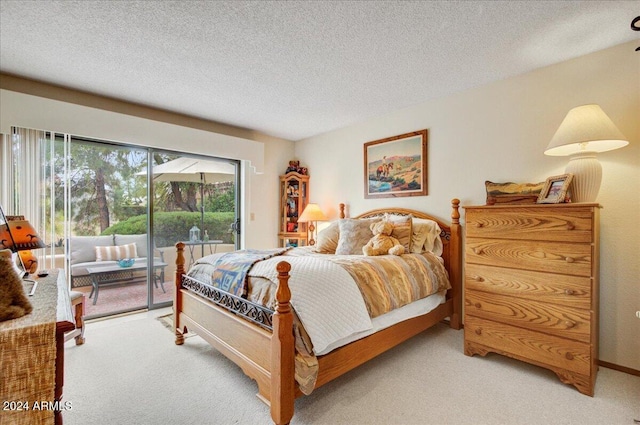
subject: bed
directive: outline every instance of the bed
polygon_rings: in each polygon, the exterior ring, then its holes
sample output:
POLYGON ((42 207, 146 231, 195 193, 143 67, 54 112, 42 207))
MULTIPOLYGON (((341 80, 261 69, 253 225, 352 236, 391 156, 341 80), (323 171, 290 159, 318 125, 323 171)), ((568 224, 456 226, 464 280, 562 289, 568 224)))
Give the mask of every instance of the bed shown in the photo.
MULTIPOLYGON (((288 424, 293 416, 295 398, 305 395, 296 379, 297 352, 298 316, 292 307, 290 283, 297 269, 290 274, 295 258, 285 255, 278 257, 275 272, 275 301, 272 309, 217 289, 187 275, 185 267, 184 244, 178 242, 177 249, 174 308, 175 344, 181 345, 185 343, 184 333, 194 332, 235 363, 251 378, 257 382, 259 398, 270 406, 272 420, 277 424, 288 424), (206 298, 193 289, 199 288, 207 294, 206 298)), ((386 325, 374 333, 369 332, 314 358, 317 362, 317 370, 313 383, 313 388, 318 388, 430 327, 447 319, 450 328, 461 329, 461 230, 459 222, 459 200, 453 199, 451 203, 451 222, 447 223, 423 212, 402 208, 376 209, 352 218, 362 220, 391 216, 435 221, 440 229, 441 261, 448 273, 450 288, 439 293, 443 297, 427 314, 420 314, 391 325, 386 325)), ((340 218, 345 219, 345 205, 340 203, 340 218)), ((412 304, 402 308, 412 308, 412 304)))

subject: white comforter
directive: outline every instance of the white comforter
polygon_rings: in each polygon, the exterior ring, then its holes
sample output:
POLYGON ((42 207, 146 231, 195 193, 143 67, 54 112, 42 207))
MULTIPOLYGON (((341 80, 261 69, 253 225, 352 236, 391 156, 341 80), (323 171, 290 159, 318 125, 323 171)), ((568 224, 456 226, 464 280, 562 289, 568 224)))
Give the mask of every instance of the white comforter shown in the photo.
POLYGON ((366 331, 371 330, 373 326, 358 286, 348 272, 338 265, 313 256, 307 257, 286 256, 273 258, 256 263, 249 272, 250 276, 266 278, 274 282, 278 282, 276 267, 277 263, 284 260, 291 264, 289 284, 292 294, 291 303, 304 326, 313 344, 315 354, 321 353, 329 346, 352 335, 366 331), (321 291, 316 290, 318 286, 323 287, 321 291))

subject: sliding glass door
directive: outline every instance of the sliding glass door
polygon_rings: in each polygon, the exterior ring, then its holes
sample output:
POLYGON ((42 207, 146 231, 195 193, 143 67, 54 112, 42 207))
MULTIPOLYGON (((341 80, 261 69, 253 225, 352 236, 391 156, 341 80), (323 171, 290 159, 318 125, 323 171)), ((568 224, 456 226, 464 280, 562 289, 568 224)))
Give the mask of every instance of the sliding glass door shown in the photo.
POLYGON ((180 242, 187 244, 187 262, 192 264, 203 256, 238 249, 237 236, 239 185, 239 162, 209 157, 203 157, 52 133, 15 129, 13 137, 14 157, 8 161, 14 169, 15 187, 12 213, 25 215, 37 224, 48 247, 38 252, 40 268, 64 268, 72 290, 86 292, 86 313, 89 318, 148 308, 155 308, 170 305, 173 299, 175 267, 175 243, 180 242))
MULTIPOLYGON (((71 286, 73 290, 84 292, 88 301, 85 308, 88 317, 102 316, 146 308, 153 304, 150 300, 156 299, 159 303, 172 301, 171 285, 166 285, 161 264, 162 257, 150 244, 148 219, 147 180, 138 176, 139 171, 146 174, 148 157, 146 149, 112 144, 70 136, 66 141, 57 139, 54 143, 63 145, 61 151, 66 154, 61 158, 64 166, 53 171, 52 183, 63 181, 63 199, 66 199, 66 219, 62 222, 67 228, 67 236, 62 240, 65 250, 71 286)), ((55 195, 54 201, 59 201, 59 196, 55 195)))
POLYGON ((153 166, 149 178, 151 192, 153 240, 156 247, 164 253, 163 258, 167 264, 166 273, 172 278, 175 274, 176 243, 181 242, 185 244, 185 258, 188 267, 204 256, 233 250, 238 248, 237 228, 234 224, 238 221, 238 194, 239 163, 234 161, 162 151, 151 152, 153 166))

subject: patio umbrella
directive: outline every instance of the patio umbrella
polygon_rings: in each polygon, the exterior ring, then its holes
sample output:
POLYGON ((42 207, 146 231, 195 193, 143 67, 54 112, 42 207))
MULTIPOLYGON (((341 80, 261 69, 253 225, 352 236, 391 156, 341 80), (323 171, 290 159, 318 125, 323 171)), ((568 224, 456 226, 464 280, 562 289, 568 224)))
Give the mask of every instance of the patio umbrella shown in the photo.
MULTIPOLYGON (((152 172, 154 182, 191 182, 200 183, 201 207, 201 229, 204 230, 204 185, 214 183, 235 181, 236 167, 232 164, 227 162, 185 157, 179 157, 179 158, 154 166, 152 172)), ((147 172, 140 172, 139 175, 145 175, 147 172)))
MULTIPOLYGON (((198 182, 205 184, 234 181, 235 177, 235 167, 230 163, 219 161, 215 161, 184 157, 180 157, 176 159, 154 166, 152 172, 154 181, 159 182, 168 182, 172 181, 189 182, 198 182)), ((141 174, 147 174, 143 171, 141 174)))

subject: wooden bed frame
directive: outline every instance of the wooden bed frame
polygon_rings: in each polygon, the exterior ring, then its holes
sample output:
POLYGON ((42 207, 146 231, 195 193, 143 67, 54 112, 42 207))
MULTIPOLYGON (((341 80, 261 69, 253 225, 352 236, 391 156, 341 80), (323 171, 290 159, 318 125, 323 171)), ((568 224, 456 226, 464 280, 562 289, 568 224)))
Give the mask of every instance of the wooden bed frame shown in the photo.
MULTIPOLYGON (((174 308, 174 328, 176 332, 176 345, 182 345, 187 328, 195 332, 237 365, 258 384, 258 397, 269 405, 273 422, 279 425, 288 424, 293 416, 295 398, 303 395, 294 380, 294 340, 292 307, 289 302, 291 294, 288 285, 290 266, 285 260, 277 264, 279 284, 276 292, 277 306, 274 313, 245 301, 224 295, 218 304, 207 300, 183 287, 183 280, 188 283, 185 273, 184 243, 177 243, 177 251, 174 308)), ((459 199, 453 199, 450 225, 419 211, 395 208, 371 210, 354 218, 378 217, 386 212, 396 214, 411 214, 417 218, 431 219, 437 222, 442 230, 443 258, 448 271, 452 287, 447 293, 446 301, 428 314, 404 321, 318 357, 319 369, 315 389, 323 385, 447 318, 452 329, 461 329, 461 247, 461 227, 459 223, 459 199)), ((344 204, 340 204, 341 218, 344 218, 344 204)))

